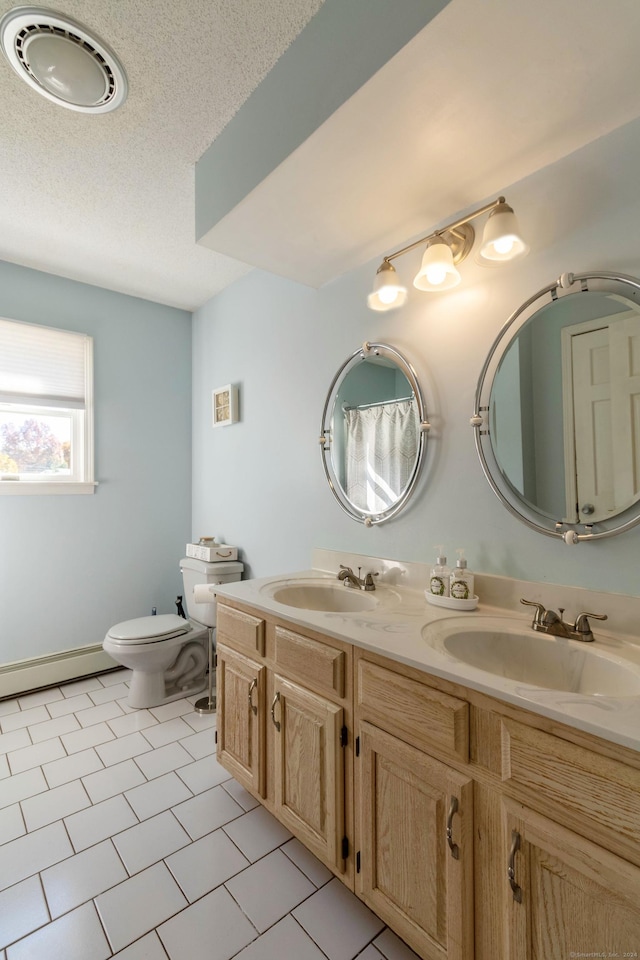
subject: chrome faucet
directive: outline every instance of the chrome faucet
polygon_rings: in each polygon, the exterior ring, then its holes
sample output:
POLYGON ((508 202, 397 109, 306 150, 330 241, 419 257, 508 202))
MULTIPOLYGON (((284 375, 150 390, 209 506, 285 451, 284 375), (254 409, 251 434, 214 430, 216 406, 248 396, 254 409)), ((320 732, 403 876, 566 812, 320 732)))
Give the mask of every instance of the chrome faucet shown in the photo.
POLYGON ((592 632, 589 618, 601 620, 608 620, 607 615, 584 613, 578 615, 573 625, 563 620, 564 608, 559 608, 559 613, 549 609, 545 609, 544 605, 538 602, 521 599, 522 604, 537 607, 532 623, 532 629, 550 635, 587 642, 592 642, 595 638, 592 632))
POLYGON ((374 591, 375 587, 374 576, 378 576, 378 573, 368 572, 363 579, 359 576, 361 568, 358 568, 358 575, 356 575, 350 567, 340 564, 340 571, 337 576, 338 580, 343 581, 345 586, 349 586, 367 591, 374 591))

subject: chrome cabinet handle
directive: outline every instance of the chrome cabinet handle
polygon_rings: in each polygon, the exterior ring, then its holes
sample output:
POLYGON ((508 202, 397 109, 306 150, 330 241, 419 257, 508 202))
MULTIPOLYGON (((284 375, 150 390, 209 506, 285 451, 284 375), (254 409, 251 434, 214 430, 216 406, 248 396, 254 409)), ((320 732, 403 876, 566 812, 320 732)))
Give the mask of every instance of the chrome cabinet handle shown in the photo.
POLYGON ((446 839, 451 852, 452 857, 457 860, 459 857, 459 846, 453 841, 452 824, 453 818, 458 810, 458 799, 455 797, 451 797, 450 806, 447 819, 446 834, 446 839))
POLYGON ((520 835, 515 829, 512 833, 512 843, 509 856, 507 875, 514 899, 517 903, 522 903, 522 892, 521 888, 517 883, 515 879, 515 857, 516 853, 520 848, 520 835))
POLYGON ((252 701, 252 696, 253 692, 257 687, 257 678, 253 678, 250 685, 248 693, 248 700, 250 709, 255 716, 258 711, 257 705, 254 705, 252 701))
POLYGON ((271 706, 271 718, 274 725, 279 732, 281 728, 280 721, 277 721, 275 717, 275 709, 276 703, 280 702, 280 692, 277 692, 274 697, 271 706))

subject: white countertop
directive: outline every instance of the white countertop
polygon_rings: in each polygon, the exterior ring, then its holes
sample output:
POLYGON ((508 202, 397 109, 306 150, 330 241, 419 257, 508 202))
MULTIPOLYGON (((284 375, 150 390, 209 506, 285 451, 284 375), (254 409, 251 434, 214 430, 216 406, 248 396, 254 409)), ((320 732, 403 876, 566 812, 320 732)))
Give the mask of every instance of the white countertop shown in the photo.
MULTIPOLYGON (((313 578, 337 583, 336 576, 315 568, 279 576, 242 581, 210 588, 221 598, 233 599, 304 629, 309 628, 443 678, 460 684, 640 752, 640 697, 589 696, 531 686, 486 672, 455 659, 443 649, 433 649, 422 636, 422 629, 426 624, 452 617, 476 620, 482 616, 505 617, 522 625, 531 624, 531 613, 518 613, 499 607, 480 603, 475 611, 462 613, 433 606, 427 602, 422 591, 385 583, 381 577, 379 590, 374 595, 379 602, 375 609, 354 613, 338 613, 299 609, 276 601, 269 596, 273 585, 313 578)), ((625 644, 625 639, 598 630, 593 624, 599 650, 631 660, 637 669, 640 664, 640 644, 625 644)), ((539 636, 531 630, 531 642, 535 643, 539 636)))

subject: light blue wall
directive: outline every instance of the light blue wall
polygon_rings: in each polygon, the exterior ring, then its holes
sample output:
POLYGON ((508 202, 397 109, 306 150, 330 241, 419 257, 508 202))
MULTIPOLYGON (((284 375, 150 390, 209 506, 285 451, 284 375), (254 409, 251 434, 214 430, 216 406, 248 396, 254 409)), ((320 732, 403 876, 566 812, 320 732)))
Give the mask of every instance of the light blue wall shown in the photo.
MULTIPOLYGON (((482 476, 469 423, 481 363, 502 324, 519 304, 565 271, 607 269, 640 275, 640 198, 636 184, 640 152, 640 122, 634 122, 504 191, 533 242, 529 258, 502 268, 481 267, 470 257, 461 267, 463 285, 445 295, 412 293, 400 312, 376 315, 364 306, 378 263, 373 262, 316 291, 256 270, 216 297, 194 314, 194 533, 223 534, 228 542, 240 545, 252 576, 270 575, 308 567, 314 546, 425 562, 432 558, 435 544, 444 543, 450 557, 463 545, 473 569, 526 579, 579 585, 622 593, 640 594, 637 561, 640 529, 612 540, 573 547, 531 532, 503 509, 482 476), (423 383, 432 430, 424 479, 408 510, 391 523, 367 530, 343 514, 324 481, 318 441, 324 399, 335 370, 365 339, 389 342, 409 357, 423 383), (211 389, 230 381, 239 385, 241 422, 215 431, 210 426, 211 389)), ((418 269, 420 250, 399 260, 397 268, 408 281, 418 269)))
POLYGON ((191 386, 191 314, 0 261, 0 316, 83 332, 94 337, 96 478, 101 482, 94 496, 0 496, 0 662, 4 663, 101 642, 110 624, 148 613, 155 604, 159 613, 175 611, 174 602, 181 585, 178 563, 190 534, 191 386))

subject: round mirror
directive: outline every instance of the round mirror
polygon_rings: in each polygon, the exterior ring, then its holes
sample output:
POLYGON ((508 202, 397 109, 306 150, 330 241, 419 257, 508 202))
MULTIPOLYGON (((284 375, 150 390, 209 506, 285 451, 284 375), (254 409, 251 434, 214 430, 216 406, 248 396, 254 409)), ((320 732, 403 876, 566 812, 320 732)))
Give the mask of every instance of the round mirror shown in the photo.
POLYGON ((640 523, 640 280, 623 275, 603 273, 579 275, 565 274, 529 299, 511 316, 492 345, 479 379, 472 423, 481 464, 492 489, 510 511, 538 532, 573 543, 612 536, 640 523))
POLYGON ((380 523, 396 515, 406 503, 414 489, 425 456, 428 425, 419 383, 411 365, 397 350, 386 344, 365 342, 339 369, 330 386, 324 408, 320 439, 324 469, 330 488, 343 509, 352 517, 368 526, 380 523))

